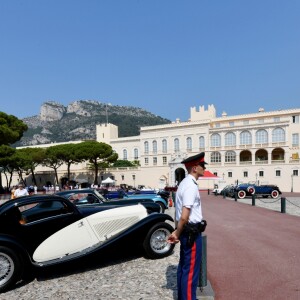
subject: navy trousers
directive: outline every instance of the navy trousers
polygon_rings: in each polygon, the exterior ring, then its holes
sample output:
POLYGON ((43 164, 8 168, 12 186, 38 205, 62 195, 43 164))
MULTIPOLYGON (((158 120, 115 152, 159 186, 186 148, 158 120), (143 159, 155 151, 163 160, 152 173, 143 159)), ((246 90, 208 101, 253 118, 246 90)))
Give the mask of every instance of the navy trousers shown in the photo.
POLYGON ((187 246, 187 241, 188 237, 186 233, 183 233, 180 238, 180 257, 177 274, 178 300, 196 300, 196 291, 198 286, 200 269, 201 258, 202 250, 202 239, 200 233, 192 246, 187 246))

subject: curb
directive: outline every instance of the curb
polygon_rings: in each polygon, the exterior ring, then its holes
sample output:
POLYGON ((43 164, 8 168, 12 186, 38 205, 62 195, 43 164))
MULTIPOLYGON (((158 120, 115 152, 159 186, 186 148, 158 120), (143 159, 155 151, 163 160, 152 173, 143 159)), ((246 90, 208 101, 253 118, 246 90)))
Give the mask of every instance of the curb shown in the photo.
POLYGON ((206 286, 202 288, 198 288, 196 293, 197 299, 202 300, 214 300, 215 294, 209 281, 207 281, 207 286, 206 286))

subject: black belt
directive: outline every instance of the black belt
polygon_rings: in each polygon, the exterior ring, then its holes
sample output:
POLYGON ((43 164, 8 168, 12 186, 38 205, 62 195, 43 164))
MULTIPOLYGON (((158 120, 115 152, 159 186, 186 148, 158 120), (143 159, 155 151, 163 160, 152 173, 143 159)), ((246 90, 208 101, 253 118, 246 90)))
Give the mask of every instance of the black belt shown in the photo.
POLYGON ((201 222, 197 223, 189 223, 185 224, 184 229, 183 231, 187 233, 191 232, 194 233, 199 233, 204 232, 207 225, 207 224, 206 220, 202 220, 201 222))

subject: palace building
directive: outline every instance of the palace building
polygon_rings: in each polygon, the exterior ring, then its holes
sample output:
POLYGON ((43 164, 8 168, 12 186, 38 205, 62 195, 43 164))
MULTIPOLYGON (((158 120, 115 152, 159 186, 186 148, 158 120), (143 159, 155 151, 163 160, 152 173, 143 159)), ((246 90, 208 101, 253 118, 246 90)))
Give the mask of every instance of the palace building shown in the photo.
MULTIPOLYGON (((224 112, 218 118, 214 105, 208 105, 207 109, 203 106, 190 108, 190 120, 182 122, 178 119, 170 124, 142 127, 138 136, 118 138, 118 127, 109 123, 96 125, 97 141, 109 144, 119 154, 119 159, 133 161, 139 161, 140 166, 127 168, 111 168, 101 171, 99 177, 99 183, 108 177, 114 178, 116 185, 125 184, 133 186, 143 185, 154 188, 162 188, 178 184, 186 176, 186 170, 181 161, 188 157, 204 151, 205 159, 208 163, 207 169, 228 184, 233 184, 250 182, 258 184, 277 184, 282 191, 289 191, 300 192, 300 162, 299 158, 300 108, 267 112, 261 107, 258 112, 233 116, 229 116, 224 112)), ((71 166, 72 175, 74 180, 92 182, 93 178, 91 171, 87 169, 87 162, 71 166)), ((41 183, 53 179, 53 170, 38 166, 36 170, 37 175, 41 183)), ((206 179, 198 182, 201 189, 212 188, 218 180, 206 179)), ((57 170, 60 178, 66 176, 66 166, 62 166, 57 170)), ((38 147, 48 147, 56 144, 38 145, 38 147)))
MULTIPOLYGON (((111 170, 118 183, 129 183, 133 185, 142 184, 152 187, 162 188, 167 185, 172 186, 177 184, 184 178, 186 171, 181 162, 184 158, 205 151, 205 160, 209 163, 207 169, 230 184, 245 182, 255 182, 259 184, 277 184, 282 191, 300 191, 299 176, 300 171, 299 154, 299 145, 300 125, 299 121, 300 109, 291 109, 266 112, 261 107, 257 113, 229 116, 224 111, 221 117, 217 117, 214 105, 209 105, 207 110, 201 105, 198 110, 194 107, 190 108, 190 119, 184 123, 178 119, 170 124, 142 127, 139 136, 118 138, 118 128, 112 124, 103 124, 97 125, 97 141, 108 143, 118 154, 120 159, 132 161, 140 160, 140 168, 129 170, 128 168, 111 170)), ((214 181, 200 182, 203 188, 207 187, 212 188, 214 181)))

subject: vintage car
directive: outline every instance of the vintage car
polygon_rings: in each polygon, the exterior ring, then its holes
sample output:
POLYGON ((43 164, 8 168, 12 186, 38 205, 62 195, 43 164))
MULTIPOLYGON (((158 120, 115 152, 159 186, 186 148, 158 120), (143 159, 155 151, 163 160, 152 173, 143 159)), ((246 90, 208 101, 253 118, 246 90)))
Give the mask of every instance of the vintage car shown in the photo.
POLYGON ((77 206, 65 198, 54 195, 37 195, 23 197, 5 202, 0 207, 0 293, 11 287, 32 268, 39 268, 62 263, 106 250, 110 247, 126 249, 131 251, 140 247, 144 252, 146 256, 152 259, 165 257, 172 253, 174 245, 167 243, 166 239, 174 228, 165 220, 174 221, 169 215, 158 213, 148 214, 146 209, 142 204, 120 206, 116 205, 85 205, 77 206))
MULTIPOLYGON (((119 197, 119 198, 106 199, 104 195, 101 194, 98 190, 90 188, 85 189, 77 189, 61 191, 55 194, 71 200, 74 200, 76 205, 82 204, 86 204, 90 203, 93 204, 98 203, 103 204, 101 203, 116 205, 125 205, 141 203, 144 204, 144 203, 157 203, 160 207, 160 212, 164 212, 167 207, 168 209, 168 201, 157 195, 151 195, 153 194, 147 195, 146 194, 140 195, 134 195, 128 196, 124 195, 123 198, 119 197)), ((147 209, 151 210, 150 204, 148 205, 147 209)))
POLYGON ((275 199, 278 198, 281 193, 281 192, 278 186, 274 185, 259 185, 251 184, 247 183, 249 184, 241 184, 235 187, 235 192, 237 193, 237 197, 241 199, 245 198, 247 196, 252 196, 253 194, 261 196, 265 198, 269 197, 269 196, 275 199))

